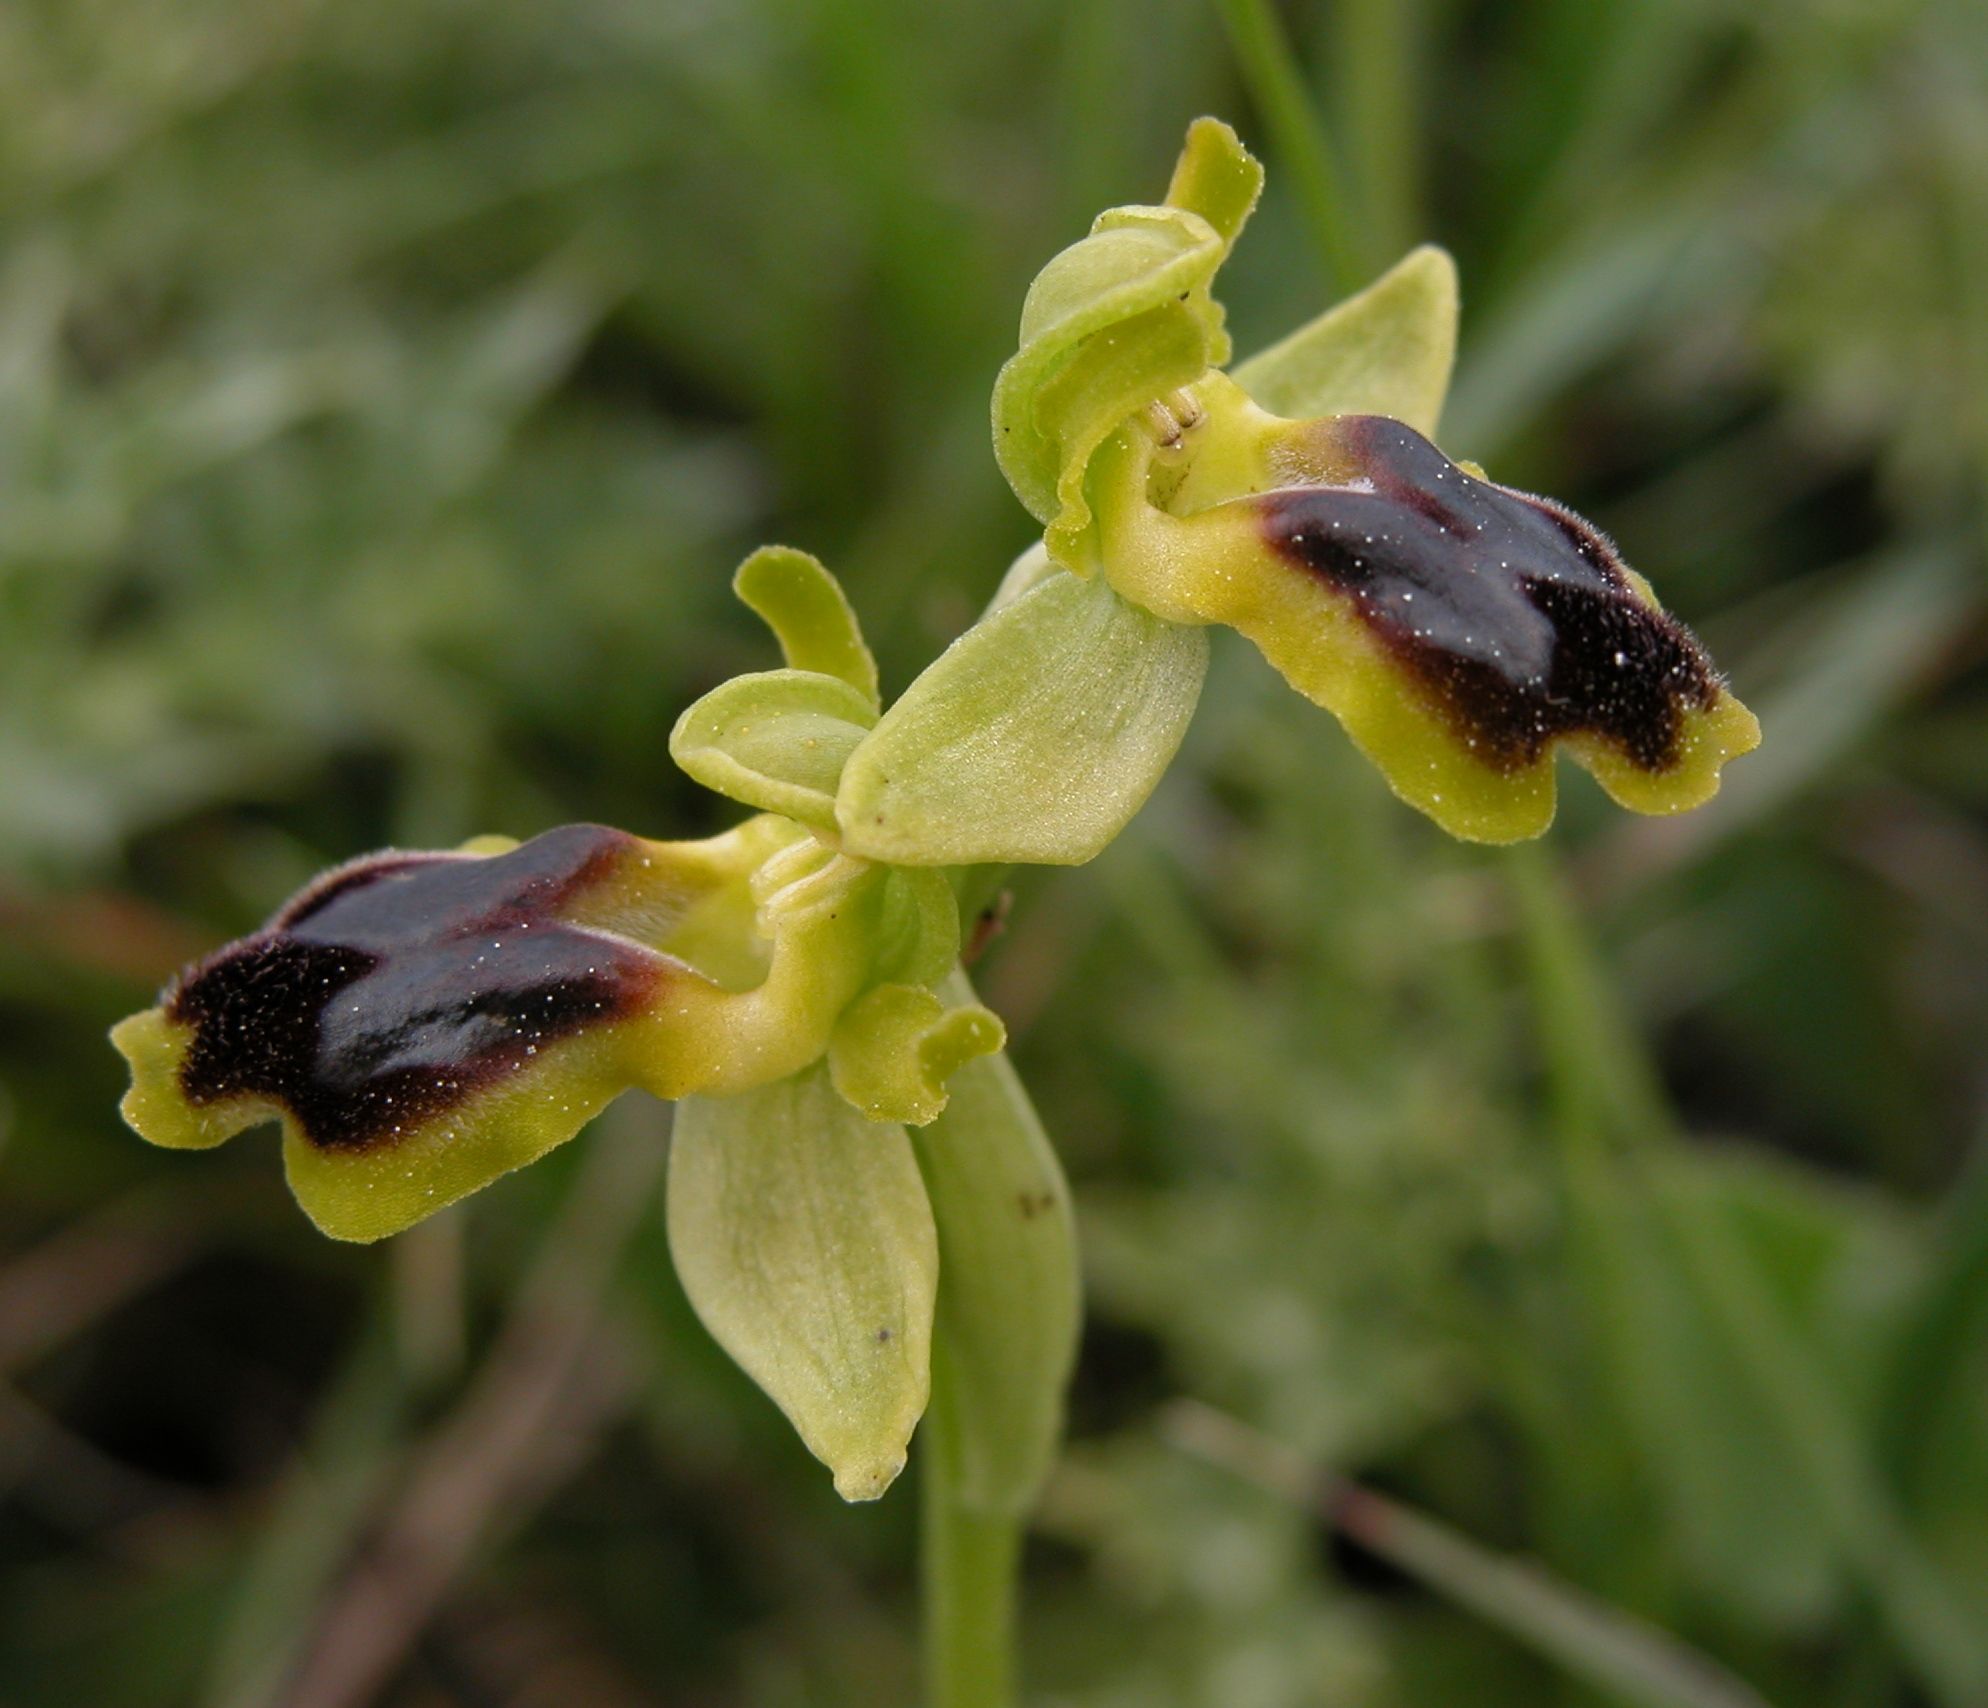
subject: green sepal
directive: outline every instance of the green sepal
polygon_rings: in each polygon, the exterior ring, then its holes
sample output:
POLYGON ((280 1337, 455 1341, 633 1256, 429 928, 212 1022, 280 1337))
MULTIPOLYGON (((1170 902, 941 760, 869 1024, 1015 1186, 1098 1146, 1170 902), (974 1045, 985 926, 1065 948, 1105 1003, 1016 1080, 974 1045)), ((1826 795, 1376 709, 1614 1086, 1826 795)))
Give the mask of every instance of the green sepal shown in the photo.
POLYGON ((852 854, 900 865, 925 866, 1010 862, 1077 864, 1094 857, 1124 828, 1156 785, 1186 732, 1205 674, 1208 644, 1202 631, 1164 623, 1123 599, 1101 580, 1055 573, 969 630, 920 676, 848 759, 835 809, 844 845, 852 854))
POLYGON ((1098 216, 1089 235, 1051 260, 1034 281, 1025 303, 1017 352, 997 376, 992 408, 996 457, 1018 497, 1045 526, 1049 553, 1069 568, 1088 569, 1090 514, 1083 483, 1092 453, 1127 417, 1229 359, 1222 309, 1211 295, 1212 281, 1259 193, 1263 174, 1230 127, 1203 118, 1191 127, 1165 206, 1116 207, 1098 216))
MULTIPOLYGON (((942 1264, 934 1338, 932 1406, 922 1450, 947 1456, 950 1486, 963 1506, 1015 1518, 1029 1510, 1056 1458, 1081 1319, 1081 1286, 1071 1201, 1064 1175, 1018 1076, 1004 1053, 968 1061, 954 1077, 946 1111, 911 1137, 937 1225, 942 1264)), ((961 974, 942 992, 947 1001, 970 1002, 974 992, 961 974)))
POLYGON ((1370 285, 1230 371, 1232 377, 1261 407, 1279 416, 1301 418, 1343 414, 1373 414, 1394 417, 1432 438, 1449 385, 1456 349, 1459 294, 1455 263, 1445 250, 1428 244, 1412 251, 1370 285))
POLYGON ((1006 1032, 997 1016, 977 1003, 948 1009, 931 991, 916 985, 886 984, 873 988, 844 1011, 831 1037, 828 1060, 834 1086, 843 1098, 869 1118, 922 1125, 936 1118, 948 1104, 947 1082, 969 1061, 1001 1049, 1006 1032))
POLYGON ((817 828, 833 828, 834 799, 844 764, 876 721, 876 705, 863 691, 837 676, 809 670, 787 669, 739 676, 720 685, 685 710, 670 735, 670 753, 681 769, 707 787, 749 806, 786 815, 817 828))
POLYGON ((934 1216, 904 1127, 865 1120, 838 1094, 821 1066, 736 1097, 686 1097, 676 1112, 668 1181, 668 1235, 676 1268, 692 1307, 720 1345, 786 1414, 809 1449, 830 1468, 838 1493, 851 1502, 880 1497, 903 1468, 909 1439, 927 1405, 938 1260, 934 1216))
POLYGON ((812 554, 782 546, 767 546, 748 556, 734 576, 734 594, 768 625, 778 641, 789 668, 837 677, 860 692, 874 711, 880 707, 877 665, 865 642, 856 615, 837 579, 812 554))

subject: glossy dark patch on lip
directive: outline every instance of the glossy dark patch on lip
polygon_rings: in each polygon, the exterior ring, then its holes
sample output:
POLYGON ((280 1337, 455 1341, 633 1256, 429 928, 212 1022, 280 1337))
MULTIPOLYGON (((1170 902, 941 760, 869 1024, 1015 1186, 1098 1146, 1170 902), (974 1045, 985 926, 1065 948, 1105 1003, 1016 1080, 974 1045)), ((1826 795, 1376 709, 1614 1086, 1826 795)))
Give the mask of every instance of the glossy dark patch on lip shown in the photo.
POLYGON ((579 893, 607 879, 635 839, 605 827, 577 824, 552 831, 496 857, 383 853, 333 871, 291 900, 262 931, 221 950, 178 981, 166 998, 167 1012, 194 1032, 181 1068, 181 1089, 194 1104, 253 1094, 281 1102, 313 1144, 328 1150, 363 1150, 442 1115, 477 1090, 518 1071, 547 1043, 626 1016, 647 1002, 665 963, 639 945, 565 924, 557 911, 579 893))
POLYGON ((1685 708, 1709 706, 1718 694, 1718 680, 1690 631, 1638 597, 1609 541, 1587 522, 1556 504, 1472 478, 1412 429, 1386 417, 1354 416, 1332 424, 1360 479, 1345 485, 1280 489, 1263 496, 1265 535, 1274 549, 1348 595, 1363 622, 1432 693, 1460 735, 1493 767, 1508 771, 1532 762, 1556 736, 1589 731, 1612 743, 1640 768, 1656 773, 1674 764, 1685 708))

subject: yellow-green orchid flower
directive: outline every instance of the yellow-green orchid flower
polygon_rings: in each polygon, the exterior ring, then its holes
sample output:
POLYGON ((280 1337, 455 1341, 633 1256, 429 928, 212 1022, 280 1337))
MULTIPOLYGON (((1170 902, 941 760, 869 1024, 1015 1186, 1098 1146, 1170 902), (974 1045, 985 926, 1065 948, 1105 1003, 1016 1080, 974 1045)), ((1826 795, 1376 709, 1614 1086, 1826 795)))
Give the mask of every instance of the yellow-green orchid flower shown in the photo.
POLYGON ((934 992, 956 965, 961 931, 951 886, 936 870, 900 871, 839 849, 831 809, 841 758, 877 717, 875 670, 838 585, 806 555, 769 549, 740 570, 739 592, 777 630, 789 668, 730 681, 684 715, 673 747, 692 774, 764 811, 707 842, 656 842, 598 825, 570 825, 519 844, 487 837, 452 853, 385 852, 354 861, 313 882, 259 930, 181 974, 154 1007, 121 1023, 112 1036, 134 1072, 123 1112, 142 1136, 172 1148, 205 1148, 272 1118, 283 1125, 285 1167, 299 1202, 326 1233, 360 1241, 390 1235, 565 1141, 622 1090, 637 1086, 666 1099, 731 1096, 783 1080, 824 1059, 835 1088, 867 1119, 925 1123, 945 1107, 944 1080, 971 1056, 1001 1047, 1000 1023, 976 1004, 948 1009, 934 992))
POLYGON ((569 825, 521 843, 486 837, 450 853, 375 853, 319 877, 256 932, 195 964, 111 1035, 133 1072, 123 1112, 142 1136, 170 1148, 207 1148, 266 1120, 281 1123, 286 1173, 302 1207, 327 1234, 363 1242, 395 1233, 564 1142, 625 1088, 680 1101, 670 1164, 670 1249, 693 1307, 718 1341, 780 1406, 850 1500, 877 1498, 903 1467, 910 1436, 936 1393, 947 1457, 972 1501, 1009 1514, 1031 1499, 1052 1454, 1077 1320, 1074 1245, 1062 1177, 1010 1069, 987 1062, 1005 1035, 959 974, 960 917, 951 879, 930 867, 899 869, 841 848, 834 814, 841 769, 880 714, 875 667, 838 584, 806 554, 769 548, 742 566, 736 590, 776 631, 786 668, 728 681, 684 713, 671 749, 689 773, 760 811, 724 836, 662 843, 598 825, 569 825), (965 1105, 948 1119, 948 1082, 964 1069, 965 1105), (939 1288, 940 1245, 966 1258, 939 1288))
POLYGON ((1227 373, 1228 339, 1211 283, 1253 206, 1262 175, 1228 126, 1204 118, 1192 126, 1164 206, 1113 209, 1044 269, 1029 297, 1018 348, 994 388, 994 448, 1019 498, 1045 523, 1044 546, 1020 562, 989 615, 931 667, 847 755, 835 812, 845 848, 906 865, 1006 860, 1076 863, 1095 857, 1142 805, 1182 739, 1205 675, 1207 625, 1236 627, 1308 698, 1332 711, 1398 794, 1457 837, 1503 843, 1541 834, 1554 815, 1554 752, 1564 747, 1623 806, 1656 814, 1696 807, 1715 791, 1723 763, 1758 744, 1759 728, 1686 632, 1598 530, 1556 503, 1497 486, 1432 444, 1454 359, 1458 296, 1454 265, 1436 248, 1419 248, 1364 291, 1227 373))

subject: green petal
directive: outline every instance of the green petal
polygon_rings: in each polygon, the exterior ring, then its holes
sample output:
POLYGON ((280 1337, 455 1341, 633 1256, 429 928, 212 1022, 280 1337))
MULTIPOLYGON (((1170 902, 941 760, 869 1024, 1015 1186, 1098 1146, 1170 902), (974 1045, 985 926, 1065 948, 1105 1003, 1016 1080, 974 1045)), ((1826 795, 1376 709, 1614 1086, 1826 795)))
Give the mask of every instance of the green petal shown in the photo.
POLYGON ((844 679, 812 671, 790 669, 736 676, 687 707, 670 735, 671 757, 689 776, 729 798, 824 829, 834 826, 834 797, 845 762, 876 721, 874 701, 844 679))
POLYGON ((867 1121, 834 1092, 822 1068, 737 1097, 689 1097, 677 1110, 669 1169, 668 1226, 672 1253, 688 1298, 715 1339, 787 1415, 810 1450, 831 1468, 838 1493, 850 1501, 877 1499, 902 1470, 910 1437, 927 1404, 939 1257, 932 1212, 906 1133, 901 1126, 867 1121))
MULTIPOLYGON (((958 1499, 981 1511, 1019 1517, 1031 1506, 1056 1457, 1081 1318, 1080 1280, 1070 1196, 1060 1166, 1019 1078, 1005 1054, 970 1061, 954 1076, 948 1109, 912 1137, 937 1224, 942 1266, 933 1359, 933 1402, 926 1449, 947 1454, 958 1499)), ((974 994, 962 975, 943 992, 947 1001, 969 1002, 974 994)))
POLYGON ((859 691, 874 710, 880 706, 876 663, 862 636, 859 622, 837 579, 812 555, 788 547, 768 546, 750 555, 735 574, 733 585, 737 597, 766 622, 779 641, 786 664, 792 669, 834 676, 859 691))
POLYGON ((836 1091, 868 1118, 922 1125, 937 1117, 948 1104, 948 1081, 970 1060, 1001 1049, 1006 1035, 999 1018, 976 1003, 949 1009, 930 991, 917 986, 889 984, 873 988, 844 1011, 831 1040, 828 1060, 836 1091))
POLYGON ((1057 572, 971 629, 917 679, 848 760, 836 808, 844 845, 853 854, 901 865, 962 865, 999 862, 1076 864, 1094 857, 1124 828, 1160 779, 1186 731, 1206 670, 1207 644, 1200 632, 1157 621, 1099 582, 1057 572))
POLYGON ((1362 414, 1391 416, 1433 437, 1450 379, 1455 355, 1459 296, 1455 265, 1447 252, 1432 245, 1415 249, 1371 285, 1232 370, 1231 377, 1263 408, 1285 418, 1362 414))
POLYGON ((1174 181, 1175 206, 1114 208, 1099 216, 1090 235, 1055 257, 1037 277, 1025 302, 1018 349, 997 378, 993 401, 994 444, 999 463, 1021 501, 1044 523, 1051 554, 1070 567, 1086 567, 1090 517, 1083 480, 1092 453, 1127 417, 1228 359, 1221 309, 1209 293, 1213 279, 1260 190, 1261 171, 1226 125, 1201 119, 1192 127, 1174 181))

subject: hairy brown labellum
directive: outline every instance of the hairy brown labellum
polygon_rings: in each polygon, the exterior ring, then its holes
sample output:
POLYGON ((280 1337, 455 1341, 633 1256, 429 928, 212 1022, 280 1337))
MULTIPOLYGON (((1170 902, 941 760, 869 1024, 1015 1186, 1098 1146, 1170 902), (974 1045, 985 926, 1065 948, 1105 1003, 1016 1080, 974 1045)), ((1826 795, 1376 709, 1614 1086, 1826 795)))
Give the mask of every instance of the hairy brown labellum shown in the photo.
POLYGON ((1262 526, 1268 544, 1351 599, 1353 609, 1401 665, 1419 679, 1486 763, 1505 769, 1531 763, 1554 737, 1584 732, 1600 737, 1645 771, 1659 772, 1674 762, 1684 710, 1711 706, 1719 681, 1694 637, 1636 587, 1606 537, 1558 504, 1469 476, 1414 430, 1386 417, 1352 416, 1330 421, 1329 430, 1358 474, 1350 484, 1278 490, 1262 499, 1262 526))
POLYGON ((1727 690, 1700 646, 1594 527, 1555 503, 1496 485, 1452 462, 1421 434, 1393 418, 1359 413, 1296 421, 1267 415, 1216 375, 1201 386, 1203 441, 1187 461, 1162 457, 1148 434, 1127 428, 1099 458, 1095 469, 1103 574, 1125 598, 1174 623, 1227 623, 1248 637, 1299 692, 1332 712, 1399 795, 1459 838, 1505 844, 1541 834, 1555 813, 1555 752, 1565 750, 1622 806, 1664 814, 1699 806, 1717 790, 1722 765, 1759 743, 1758 722, 1727 690))
POLYGON ((327 1233, 363 1241, 389 1235, 563 1143, 631 1086, 671 1100, 696 1091, 725 1096, 790 1076, 828 1052, 840 1015, 873 982, 929 972, 935 944, 949 965, 957 927, 943 878, 908 898, 892 874, 819 843, 791 821, 767 813, 705 841, 659 843, 596 825, 564 826, 520 846, 490 837, 455 853, 379 853, 334 871, 305 889, 262 928, 189 969, 154 1006, 114 1027, 111 1040, 132 1065, 123 1114, 144 1137, 171 1148, 208 1148, 271 1118, 282 1125, 285 1170, 300 1203, 327 1233))
POLYGON ((324 1149, 363 1149, 439 1113, 522 1066, 549 1042, 631 1015, 650 999, 671 963, 632 941, 573 924, 565 917, 639 855, 639 839, 603 826, 575 825, 551 831, 501 856, 383 853, 331 872, 288 904, 265 929, 222 950, 180 979, 166 997, 167 1015, 192 1031, 179 1074, 184 1095, 196 1105, 249 1094, 282 1104, 309 1142, 324 1149))

